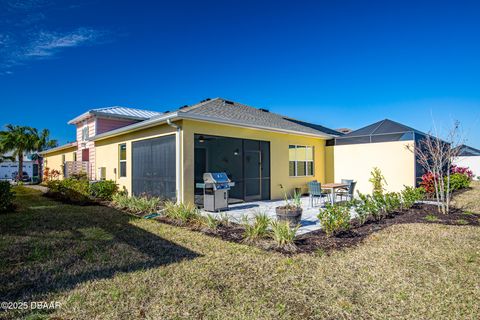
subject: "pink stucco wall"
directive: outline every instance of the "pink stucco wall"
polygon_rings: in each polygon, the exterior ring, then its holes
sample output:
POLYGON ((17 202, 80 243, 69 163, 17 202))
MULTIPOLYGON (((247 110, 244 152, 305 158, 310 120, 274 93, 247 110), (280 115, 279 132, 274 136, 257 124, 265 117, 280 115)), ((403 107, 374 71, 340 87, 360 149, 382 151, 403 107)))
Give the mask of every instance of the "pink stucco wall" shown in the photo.
POLYGON ((89 138, 91 138, 98 134, 99 134, 116 129, 138 122, 133 120, 98 118, 92 116, 84 121, 76 124, 76 139, 78 144, 77 155, 77 161, 82 161, 82 150, 88 147, 89 151, 89 160, 90 179, 96 179, 95 160, 95 143, 92 141, 82 141, 82 131, 86 122, 88 126, 89 132, 89 138))
POLYGON ((97 134, 99 134, 116 129, 138 122, 134 120, 113 119, 111 119, 97 118, 97 124, 96 131, 97 129, 97 134))

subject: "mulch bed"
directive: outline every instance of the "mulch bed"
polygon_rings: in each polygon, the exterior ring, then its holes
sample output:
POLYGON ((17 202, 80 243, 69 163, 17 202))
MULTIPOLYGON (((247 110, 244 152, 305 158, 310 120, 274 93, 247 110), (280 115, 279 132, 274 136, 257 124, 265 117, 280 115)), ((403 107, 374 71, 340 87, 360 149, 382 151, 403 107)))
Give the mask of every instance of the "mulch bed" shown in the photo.
MULTIPOLYGON (((296 248, 292 249, 278 248, 273 242, 273 240, 262 240, 257 242, 247 243, 267 250, 272 250, 286 254, 305 253, 327 253, 332 251, 354 246, 358 244, 370 235, 392 225, 399 224, 414 223, 437 224, 464 226, 466 225, 475 226, 480 226, 480 214, 467 214, 460 210, 453 208, 447 216, 437 212, 437 206, 426 204, 420 204, 407 211, 399 212, 379 221, 369 220, 362 226, 358 226, 358 220, 352 220, 352 228, 350 231, 341 233, 331 237, 327 236, 324 231, 320 230, 308 233, 297 237, 295 241, 296 248), (437 220, 433 221, 426 219, 427 216, 431 217, 435 216, 437 220)), ((216 230, 212 230, 199 225, 181 224, 174 220, 163 217, 159 217, 154 220, 167 224, 186 227, 223 240, 238 243, 245 243, 243 236, 244 228, 240 225, 232 223, 227 225, 219 225, 216 230)))
MULTIPOLYGON (((245 243, 256 246, 268 251, 274 251, 289 255, 299 253, 328 253, 334 250, 339 250, 357 245, 369 235, 395 224, 420 223, 465 226, 480 226, 480 214, 466 213, 460 209, 452 208, 448 215, 439 214, 436 205, 426 204, 418 204, 407 211, 397 212, 384 219, 377 221, 371 219, 366 221, 364 225, 359 226, 358 220, 352 220, 352 227, 349 231, 340 233, 329 238, 324 231, 320 230, 315 231, 299 236, 295 239, 295 248, 278 248, 271 239, 264 239, 254 242, 245 242, 243 235, 244 231, 243 226, 233 223, 224 224, 220 223, 215 231, 200 224, 190 223, 182 223, 176 220, 161 216, 155 217, 155 220, 166 224, 183 227, 195 231, 201 232, 207 235, 227 241, 237 243, 245 243)), ((116 208, 110 201, 102 201, 94 204, 116 208)), ((59 199, 47 193, 45 196, 53 198, 64 202, 69 202, 64 199, 59 199)), ((139 217, 139 215, 123 210, 122 211, 139 217)))
POLYGON ((461 226, 467 225, 474 226, 480 226, 480 214, 466 214, 462 211, 457 209, 451 209, 450 213, 446 215, 438 213, 436 205, 422 204, 416 206, 409 210, 404 212, 398 212, 385 219, 378 221, 372 219, 367 221, 364 225, 360 226, 355 218, 352 222, 353 226, 351 230, 332 237, 327 237, 324 231, 319 230, 304 235, 297 238, 296 243, 297 247, 300 252, 312 252, 321 249, 327 252, 333 250, 354 246, 370 235, 392 225, 399 224, 417 223, 432 224, 454 225, 461 226))

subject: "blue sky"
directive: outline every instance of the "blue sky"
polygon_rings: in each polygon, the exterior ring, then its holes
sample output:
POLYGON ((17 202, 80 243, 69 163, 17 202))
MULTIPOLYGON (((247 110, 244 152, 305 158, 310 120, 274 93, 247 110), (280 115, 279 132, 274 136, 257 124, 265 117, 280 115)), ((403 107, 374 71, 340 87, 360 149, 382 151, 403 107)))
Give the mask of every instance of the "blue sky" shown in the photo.
POLYGON ((62 143, 74 139, 74 129, 65 122, 90 108, 119 105, 163 111, 218 96, 334 128, 342 127, 357 128, 385 118, 390 118, 424 131, 431 130, 433 118, 439 128, 448 128, 453 120, 460 120, 469 145, 480 148, 480 1, 233 1, 104 1, 0 0, 0 124, 10 123, 49 128, 62 143))

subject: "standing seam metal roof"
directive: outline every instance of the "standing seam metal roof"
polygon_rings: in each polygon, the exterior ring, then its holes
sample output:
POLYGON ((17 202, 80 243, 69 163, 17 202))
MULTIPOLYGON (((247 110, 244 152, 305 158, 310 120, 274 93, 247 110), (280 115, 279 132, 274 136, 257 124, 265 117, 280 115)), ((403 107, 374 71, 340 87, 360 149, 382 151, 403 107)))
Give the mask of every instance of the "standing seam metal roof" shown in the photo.
POLYGON ((118 106, 111 106, 113 107, 109 107, 93 109, 92 108, 91 112, 104 114, 109 115, 114 115, 132 117, 147 119, 162 114, 161 112, 137 109, 118 106))

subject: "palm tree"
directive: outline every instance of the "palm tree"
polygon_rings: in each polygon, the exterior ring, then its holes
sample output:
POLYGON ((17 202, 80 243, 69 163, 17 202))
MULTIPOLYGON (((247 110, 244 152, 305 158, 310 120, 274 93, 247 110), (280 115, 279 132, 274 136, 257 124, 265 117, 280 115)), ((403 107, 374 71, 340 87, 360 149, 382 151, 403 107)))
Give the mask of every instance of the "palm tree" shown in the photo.
POLYGON ((0 131, 0 150, 5 152, 12 151, 12 157, 18 157, 18 170, 17 179, 22 182, 23 174, 23 159, 24 153, 34 151, 36 142, 35 136, 32 128, 25 126, 18 126, 10 124, 7 124, 4 131, 0 131))
POLYGON ((50 139, 50 133, 48 129, 44 129, 39 132, 36 128, 32 128, 32 134, 34 135, 35 143, 35 150, 38 152, 53 148, 58 146, 58 142, 54 139, 50 139))

